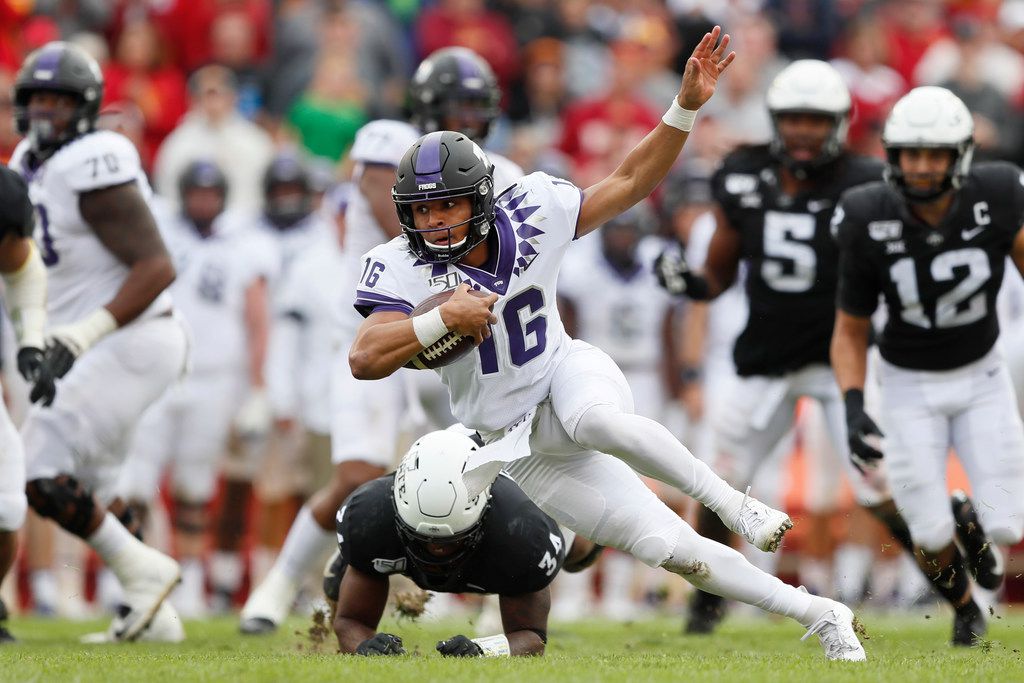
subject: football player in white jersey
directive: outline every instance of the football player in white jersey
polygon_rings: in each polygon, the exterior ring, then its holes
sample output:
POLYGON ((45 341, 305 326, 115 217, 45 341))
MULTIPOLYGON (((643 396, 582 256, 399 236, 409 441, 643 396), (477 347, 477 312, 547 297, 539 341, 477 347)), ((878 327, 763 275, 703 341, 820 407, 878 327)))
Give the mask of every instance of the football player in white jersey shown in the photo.
MULTIPOLYGON (((38 387, 31 399, 52 403, 54 387, 51 382, 37 383, 43 363, 44 330, 46 318, 46 275, 45 268, 31 238, 34 225, 33 211, 25 182, 16 172, 0 165, 0 274, 4 280, 6 305, 17 330, 19 349, 17 356, 18 370, 27 381, 38 387)), ((0 401, 0 585, 13 563, 17 549, 17 530, 24 524, 27 507, 24 491, 25 467, 22 443, 4 405, 0 401)), ((0 644, 15 640, 6 628, 7 610, 0 598, 0 644)))
POLYGON ((147 202, 151 191, 132 143, 115 132, 94 130, 104 82, 97 62, 80 48, 55 41, 27 56, 15 80, 15 117, 20 131, 27 136, 15 150, 10 165, 25 177, 39 220, 36 237, 48 270, 49 289, 46 363, 59 380, 59 391, 52 406, 32 408, 22 428, 27 464, 27 498, 35 511, 88 542, 115 574, 124 588, 126 608, 115 617, 108 636, 118 641, 139 637, 161 609, 164 599, 180 579, 179 563, 140 542, 113 512, 125 508, 114 499, 118 473, 125 457, 128 437, 141 415, 185 370, 187 339, 183 325, 174 315, 167 288, 176 275, 147 202))
POLYGON ((215 492, 219 468, 226 450, 231 426, 247 390, 264 386, 263 370, 268 331, 267 282, 275 276, 279 262, 274 244, 253 227, 247 214, 224 210, 229 189, 225 175, 213 162, 202 160, 189 163, 179 181, 181 211, 160 226, 178 274, 171 291, 177 308, 191 328, 190 374, 168 392, 145 414, 133 438, 119 488, 120 497, 140 510, 153 503, 164 471, 170 467, 174 510, 175 548, 182 567, 182 584, 171 600, 183 618, 197 618, 205 613, 203 557, 205 553, 208 509, 215 492))
POLYGON ((477 347, 438 371, 448 388, 455 417, 480 433, 487 445, 473 455, 464 472, 469 490, 479 492, 505 467, 527 495, 555 520, 596 543, 630 552, 647 564, 677 573, 701 588, 794 618, 820 637, 827 659, 861 661, 867 657, 856 635, 853 613, 840 603, 803 592, 755 568, 732 548, 701 537, 640 481, 638 472, 672 485, 718 513, 728 525, 762 550, 775 550, 792 523, 787 516, 734 489, 697 459, 661 424, 632 413, 633 400, 622 373, 604 352, 566 336, 555 303, 558 268, 570 243, 650 195, 676 161, 699 108, 712 96, 720 74, 736 56, 726 52, 729 40, 717 26, 703 38, 687 61, 680 91, 660 124, 629 153, 614 173, 585 190, 538 172, 527 176, 495 200, 491 165, 482 150, 463 134, 449 131, 426 134, 408 151, 399 166, 394 196, 405 234, 367 253, 355 305, 366 317, 348 356, 354 376, 363 380, 388 376, 453 332, 475 339, 477 347), (454 289, 453 295, 438 307, 411 318, 414 307, 434 294, 454 289), (490 294, 470 296, 470 285, 490 294))
MULTIPOLYGON (((331 369, 331 452, 335 476, 299 512, 275 566, 247 602, 241 614, 243 633, 258 634, 273 630, 291 607, 301 578, 314 568, 321 551, 331 546, 336 508, 359 486, 384 474, 397 454, 398 425, 407 406, 410 376, 396 376, 369 385, 354 380, 345 357, 361 321, 346 299, 359 280, 362 254, 402 233, 391 196, 396 169, 404 153, 422 133, 448 128, 462 131, 482 144, 499 112, 500 90, 492 70, 482 58, 468 48, 443 48, 425 59, 414 74, 409 91, 411 123, 384 119, 370 122, 359 131, 349 155, 354 164, 352 181, 355 187, 347 210, 343 266, 338 279, 346 300, 337 302, 337 348, 331 369)), ((502 190, 522 176, 522 170, 513 162, 494 154, 495 182, 502 190)))

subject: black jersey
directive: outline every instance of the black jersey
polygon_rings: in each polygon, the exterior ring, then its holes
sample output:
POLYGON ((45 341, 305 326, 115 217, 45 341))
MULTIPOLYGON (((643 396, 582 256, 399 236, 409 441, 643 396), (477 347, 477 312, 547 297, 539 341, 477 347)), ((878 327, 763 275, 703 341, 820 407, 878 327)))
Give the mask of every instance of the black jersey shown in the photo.
POLYGON ((1024 175, 1018 167, 1002 161, 974 165, 957 194, 948 214, 935 229, 916 218, 901 195, 886 183, 874 183, 845 193, 834 219, 841 250, 838 307, 854 316, 869 316, 876 309, 880 293, 885 297, 889 319, 878 340, 881 356, 895 365, 911 369, 944 370, 960 367, 984 356, 996 342, 999 332, 995 303, 1012 243, 1024 220, 1024 175))
POLYGON ((884 165, 876 159, 847 154, 819 172, 821 177, 811 190, 791 197, 781 193, 778 164, 766 146, 743 147, 728 155, 712 180, 714 195, 732 229, 739 231, 742 258, 749 263, 745 287, 749 302, 749 319, 734 346, 734 359, 739 375, 778 375, 815 363, 829 363, 829 348, 834 321, 838 252, 829 228, 831 214, 843 190, 882 178, 884 165))
POLYGON ((20 237, 31 237, 34 226, 34 215, 26 184, 19 174, 7 167, 0 164, 0 239, 9 235, 20 237))
POLYGON ((506 595, 518 595, 538 591, 549 585, 563 564, 566 549, 558 525, 534 504, 509 477, 501 475, 492 483, 490 507, 483 518, 484 530, 478 546, 454 574, 442 576, 425 573, 409 558, 397 529, 392 496, 394 473, 363 484, 348 498, 339 512, 337 528, 341 552, 350 565, 367 574, 381 576, 398 573, 408 576, 421 588, 440 592, 459 593, 467 592, 506 595))

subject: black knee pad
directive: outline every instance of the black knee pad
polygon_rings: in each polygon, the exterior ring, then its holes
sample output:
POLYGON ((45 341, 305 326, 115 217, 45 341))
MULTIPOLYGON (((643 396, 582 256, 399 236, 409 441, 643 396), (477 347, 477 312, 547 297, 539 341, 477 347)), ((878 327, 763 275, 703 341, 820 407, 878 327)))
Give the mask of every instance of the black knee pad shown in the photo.
POLYGON ((96 503, 91 493, 71 475, 59 475, 53 478, 42 478, 29 481, 26 485, 26 495, 29 503, 33 510, 42 517, 52 519, 69 532, 82 538, 86 537, 96 510, 96 503))

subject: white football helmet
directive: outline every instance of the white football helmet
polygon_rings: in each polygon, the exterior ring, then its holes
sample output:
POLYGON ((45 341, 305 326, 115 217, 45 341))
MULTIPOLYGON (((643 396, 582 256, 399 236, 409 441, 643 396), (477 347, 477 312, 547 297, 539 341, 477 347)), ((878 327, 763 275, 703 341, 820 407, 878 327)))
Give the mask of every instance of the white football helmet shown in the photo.
POLYGON ((771 83, 766 95, 766 103, 773 122, 774 132, 771 148, 773 153, 800 177, 805 177, 809 171, 832 162, 842 153, 848 133, 851 98, 844 80, 837 70, 824 61, 809 59, 795 61, 782 70, 771 83), (832 133, 824 144, 819 157, 810 162, 798 162, 787 155, 784 143, 779 132, 778 116, 787 113, 807 113, 834 116, 835 123, 832 133))
POLYGON ((959 189, 969 170, 974 151, 974 124, 972 115, 964 103, 948 89, 932 86, 923 86, 914 89, 897 101, 885 123, 882 138, 888 161, 885 179, 910 200, 929 201, 952 189, 959 189), (954 158, 944 182, 939 188, 926 192, 917 191, 906 186, 899 163, 899 151, 903 148, 947 148, 953 150, 954 158))
POLYGON ((462 477, 468 458, 479 447, 471 437, 449 430, 431 432, 416 441, 403 458, 396 472, 393 494, 398 529, 414 562, 436 569, 452 566, 468 556, 479 541, 483 531, 482 520, 489 506, 490 487, 471 499, 462 477), (427 545, 451 547, 450 551, 437 554, 428 550, 427 545))

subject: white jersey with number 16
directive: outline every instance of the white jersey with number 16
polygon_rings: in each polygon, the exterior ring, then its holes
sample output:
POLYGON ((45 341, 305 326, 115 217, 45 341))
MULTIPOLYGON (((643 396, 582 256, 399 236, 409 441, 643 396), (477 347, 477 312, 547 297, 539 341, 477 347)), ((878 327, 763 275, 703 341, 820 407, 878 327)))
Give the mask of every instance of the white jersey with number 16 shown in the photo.
POLYGON ((371 250, 364 257, 354 306, 365 316, 375 311, 398 310, 407 313, 430 295, 455 288, 464 281, 474 288, 495 293, 500 297, 494 308, 499 322, 492 327, 492 336, 471 353, 437 372, 450 391, 453 415, 466 426, 481 431, 501 430, 546 398, 550 391, 551 372, 568 348, 568 340, 556 307, 556 284, 562 259, 574 236, 582 198, 582 191, 571 183, 538 172, 523 178, 496 199, 496 217, 488 263, 479 268, 458 264, 432 264, 421 261, 409 250, 404 235, 371 250))

